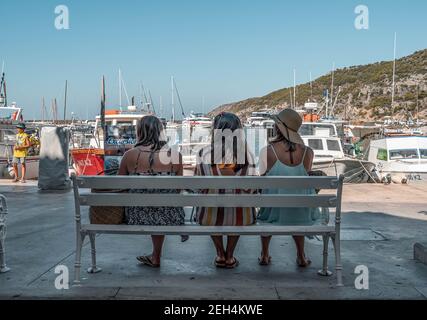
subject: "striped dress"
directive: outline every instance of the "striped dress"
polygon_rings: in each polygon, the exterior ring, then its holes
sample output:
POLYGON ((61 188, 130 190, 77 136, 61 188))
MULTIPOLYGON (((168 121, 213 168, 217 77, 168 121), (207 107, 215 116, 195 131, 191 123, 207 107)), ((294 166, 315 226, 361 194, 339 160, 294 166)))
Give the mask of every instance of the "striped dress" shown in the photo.
MULTIPOLYGON (((195 221, 203 226, 246 226, 255 224, 257 215, 256 208, 226 208, 222 207, 214 208, 209 208, 201 207, 196 209, 195 221)), ((207 162, 202 161, 198 161, 195 173, 196 176, 222 176, 220 165, 212 165, 207 162)), ((206 194, 249 194, 256 193, 256 190, 228 189, 215 190, 209 189, 199 190, 199 193, 206 194)), ((250 165, 236 172, 236 176, 240 176, 255 175, 255 166, 250 165)))

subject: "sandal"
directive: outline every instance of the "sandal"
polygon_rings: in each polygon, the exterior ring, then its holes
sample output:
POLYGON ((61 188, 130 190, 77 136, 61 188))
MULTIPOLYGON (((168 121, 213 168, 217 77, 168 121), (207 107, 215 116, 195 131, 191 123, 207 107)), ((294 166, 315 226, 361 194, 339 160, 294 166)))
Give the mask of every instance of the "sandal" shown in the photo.
POLYGON ((234 260, 232 264, 226 264, 226 269, 234 269, 238 267, 240 263, 239 262, 235 257, 234 260))
POLYGON ((141 264, 154 268, 159 268, 160 266, 160 264, 154 264, 152 261, 152 257, 150 256, 139 256, 141 257, 137 257, 137 259, 141 264))
POLYGON ((260 267, 261 266, 267 266, 271 264, 272 258, 270 255, 267 260, 262 257, 259 257, 258 259, 260 267))
POLYGON ((304 255, 305 262, 304 262, 298 257, 297 256, 296 263, 300 268, 305 268, 311 265, 312 261, 305 256, 304 255))
POLYGON ((214 262, 215 266, 218 268, 226 268, 226 261, 224 260, 219 260, 218 257, 217 257, 214 262))

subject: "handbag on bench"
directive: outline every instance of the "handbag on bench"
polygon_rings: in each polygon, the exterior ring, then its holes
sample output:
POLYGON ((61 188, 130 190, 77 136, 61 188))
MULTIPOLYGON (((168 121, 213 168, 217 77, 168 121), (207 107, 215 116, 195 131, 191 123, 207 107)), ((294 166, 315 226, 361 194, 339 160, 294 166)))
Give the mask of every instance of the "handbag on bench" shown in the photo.
MULTIPOLYGON (((91 206, 89 210, 89 218, 91 224, 106 225, 119 225, 124 223, 125 211, 125 207, 115 207, 113 206, 109 207, 91 206)), ((95 193, 118 193, 127 192, 127 190, 107 190, 93 189, 92 192, 95 193)))

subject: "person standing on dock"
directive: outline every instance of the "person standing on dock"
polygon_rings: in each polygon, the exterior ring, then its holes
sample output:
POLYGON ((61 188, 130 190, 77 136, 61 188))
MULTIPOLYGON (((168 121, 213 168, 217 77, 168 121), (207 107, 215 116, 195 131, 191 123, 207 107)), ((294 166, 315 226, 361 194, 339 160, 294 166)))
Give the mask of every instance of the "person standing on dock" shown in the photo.
POLYGON ((22 184, 26 182, 25 178, 26 170, 26 160, 28 149, 31 145, 29 137, 25 132, 26 127, 24 123, 19 123, 17 127, 16 143, 14 147, 13 160, 13 164, 14 178, 13 182, 19 182, 19 174, 18 167, 19 163, 21 166, 22 176, 20 180, 22 184))

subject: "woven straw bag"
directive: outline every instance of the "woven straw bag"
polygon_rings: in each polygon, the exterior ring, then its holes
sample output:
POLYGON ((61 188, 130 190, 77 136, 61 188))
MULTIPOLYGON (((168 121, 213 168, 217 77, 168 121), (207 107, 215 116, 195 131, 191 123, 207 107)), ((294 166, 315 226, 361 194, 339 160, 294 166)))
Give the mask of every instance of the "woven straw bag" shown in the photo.
MULTIPOLYGON (((89 210, 89 218, 91 224, 106 225, 119 225, 124 223, 125 211, 125 207, 102 207, 92 206, 89 210)), ((123 192, 122 190, 118 191, 114 191, 108 190, 109 191, 95 190, 95 189, 91 191, 94 193, 110 192, 108 193, 114 192, 116 193, 123 192)))

